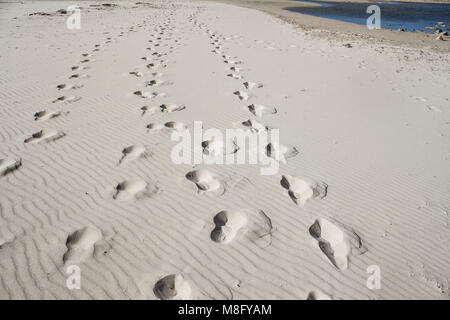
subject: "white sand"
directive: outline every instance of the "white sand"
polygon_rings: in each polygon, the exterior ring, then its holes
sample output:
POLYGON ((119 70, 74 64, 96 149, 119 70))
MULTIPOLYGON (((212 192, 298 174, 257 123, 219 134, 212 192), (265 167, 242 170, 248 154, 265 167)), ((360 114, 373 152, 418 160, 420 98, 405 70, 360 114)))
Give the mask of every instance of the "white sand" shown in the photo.
POLYGON ((342 299, 449 299, 450 257, 450 150, 449 55, 438 55, 426 50, 384 47, 355 39, 349 49, 342 42, 315 38, 258 11, 215 3, 154 1, 150 7, 123 2, 115 9, 82 11, 82 30, 68 30, 65 26, 66 16, 27 16, 34 12, 52 12, 68 6, 68 2, 0 3, 0 160, 0 212, 0 299, 155 299, 159 298, 206 299, 290 299, 325 298, 342 299), (205 128, 228 129, 248 119, 280 130, 280 142, 289 150, 295 147, 300 153, 282 162, 278 175, 260 176, 260 165, 175 165, 169 156, 174 143, 163 124, 171 121, 175 131, 202 119, 205 128), (81 270, 81 290, 68 290, 65 264, 75 261, 81 270), (366 286, 367 268, 373 264, 381 268, 381 290, 371 290, 366 286), (253 104, 259 106, 258 117, 247 108, 253 104), (160 130, 147 130, 150 123, 160 123, 160 130), (231 61, 240 62, 238 71, 229 69, 231 61), (243 82, 258 84, 247 90, 243 82), (156 51, 165 55, 159 59, 151 54, 156 51), (25 143, 33 133, 44 132, 25 143), (160 104, 166 104, 165 112, 158 111, 160 104), (73 66, 89 67, 72 71, 73 66), (63 95, 66 100, 52 103, 63 95), (282 176, 290 177, 282 185, 282 176))

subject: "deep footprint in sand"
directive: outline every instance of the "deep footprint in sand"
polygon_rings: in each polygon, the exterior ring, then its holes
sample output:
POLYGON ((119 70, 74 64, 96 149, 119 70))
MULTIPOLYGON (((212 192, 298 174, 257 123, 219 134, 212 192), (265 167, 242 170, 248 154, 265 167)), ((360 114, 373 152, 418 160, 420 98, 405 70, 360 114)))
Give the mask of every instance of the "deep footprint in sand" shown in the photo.
POLYGON ((229 64, 233 64, 233 65, 237 64, 241 64, 241 63, 240 61, 236 61, 231 59, 226 59, 225 58, 224 63, 229 64))
POLYGON ((134 160, 138 159, 147 155, 147 150, 145 146, 141 144, 135 144, 137 145, 132 145, 123 149, 122 152, 122 156, 117 165, 126 164, 134 160))
POLYGON ((350 244, 344 232, 336 225, 328 220, 323 218, 319 218, 309 227, 309 232, 312 237, 318 241, 318 245, 321 250, 333 265, 340 270, 345 270, 348 266, 348 258, 351 248, 350 244))
POLYGON ((249 96, 248 93, 241 91, 235 91, 233 94, 237 96, 241 101, 245 101, 248 100, 249 96))
POLYGON ((181 111, 187 108, 185 106, 181 106, 174 104, 163 104, 161 105, 160 106, 161 112, 171 113, 172 112, 181 111))
POLYGON ((136 91, 132 93, 133 94, 142 98, 151 98, 164 97, 165 95, 165 93, 150 92, 136 91))
POLYGON ((156 297, 162 300, 187 300, 191 299, 191 288, 189 284, 182 275, 178 274, 173 274, 166 276, 156 282, 153 291, 156 297))
POLYGON ((74 66, 70 69, 73 71, 80 70, 87 70, 91 68, 88 66, 74 66))
POLYGON ((81 97, 73 96, 65 97, 67 96, 63 96, 59 97, 51 102, 53 103, 62 102, 66 102, 70 103, 75 102, 81 100, 81 97))
POLYGON ((158 123, 151 123, 146 126, 149 132, 154 133, 158 132, 164 129, 165 128, 164 124, 158 123))
POLYGON ((137 91, 133 92, 133 94, 142 98, 148 98, 152 96, 153 95, 149 92, 148 92, 137 91))
POLYGON ((22 160, 20 159, 18 160, 10 158, 6 158, 4 159, 0 159, 0 176, 4 176, 16 170, 22 166, 22 160))
POLYGON ((224 144, 222 140, 220 139, 216 139, 218 140, 210 139, 212 140, 208 140, 202 141, 201 146, 202 144, 202 150, 203 154, 213 157, 217 157, 223 155, 224 148, 224 144))
POLYGON ((256 133, 258 134, 265 131, 269 129, 269 128, 254 120, 250 120, 250 119, 243 122, 242 123, 243 126, 249 128, 252 133, 256 133))
POLYGON ((140 110, 142 111, 141 116, 150 115, 151 115, 159 111, 159 109, 155 107, 143 106, 140 110))
POLYGON ((115 189, 116 190, 113 196, 114 201, 115 200, 122 201, 127 201, 131 200, 136 199, 144 192, 145 192, 148 185, 145 181, 141 180, 134 180, 130 181, 124 181, 118 184, 115 189))
POLYGON ((56 86, 58 90, 62 90, 63 89, 68 90, 73 89, 73 90, 82 88, 85 85, 78 85, 74 84, 70 85, 62 84, 60 84, 56 86))
POLYGON ((269 157, 273 159, 278 160, 285 164, 287 163, 287 159, 295 157, 300 153, 296 147, 290 145, 278 144, 269 143, 266 147, 266 155, 269 157))
POLYGON ((69 79, 86 79, 90 77, 89 75, 85 74, 74 74, 70 76, 69 79))
POLYGON ((61 131, 56 130, 48 131, 41 130, 41 131, 35 133, 30 137, 25 139, 23 143, 31 143, 48 142, 55 141, 64 137, 65 133, 61 131))
POLYGON ((100 230, 94 227, 89 226, 76 231, 69 235, 66 242, 67 252, 64 254, 63 259, 64 264, 67 265, 79 264, 84 262, 93 255, 95 248, 95 244, 102 239, 102 234, 100 230))
POLYGON ((216 242, 225 244, 231 242, 235 237, 241 228, 243 228, 247 223, 247 218, 243 212, 237 211, 220 211, 214 218, 215 227, 211 233, 211 239, 216 242))
POLYGON ((288 189, 288 194, 294 203, 304 205, 309 200, 314 198, 318 198, 323 199, 327 194, 328 185, 323 182, 317 182, 310 179, 303 179, 288 175, 283 175, 280 182, 283 188, 288 189))
POLYGON ((148 81, 144 84, 148 87, 153 87, 160 86, 164 84, 167 85, 171 83, 166 83, 162 80, 154 79, 149 81, 148 81))
POLYGON ((263 84, 251 82, 244 82, 243 84, 246 89, 250 90, 256 88, 262 88, 263 86, 263 84))
POLYGON ((307 297, 306 300, 332 300, 332 298, 330 296, 319 290, 314 290, 310 292, 307 297))
POLYGON ((200 169, 198 170, 190 171, 185 175, 186 179, 187 179, 196 185, 198 193, 209 192, 219 190, 222 186, 221 182, 209 171, 205 169, 200 169))
POLYGON ((234 78, 235 79, 242 79, 242 75, 241 77, 240 75, 231 73, 232 74, 229 74, 226 76, 234 78))
POLYGON ((166 128, 180 132, 185 131, 188 129, 186 125, 183 123, 182 122, 170 121, 165 123, 164 126, 166 128))
POLYGON ((37 121, 39 120, 40 121, 52 119, 60 116, 64 114, 68 114, 70 112, 66 112, 64 113, 59 111, 55 112, 48 112, 45 110, 37 112, 34 115, 34 120, 37 121))
POLYGON ((137 71, 133 71, 128 73, 131 75, 133 75, 137 77, 142 77, 143 75, 141 72, 137 71))
POLYGON ((257 104, 252 104, 247 107, 250 112, 254 115, 260 117, 261 117, 264 115, 272 114, 276 114, 277 113, 277 109, 274 107, 267 107, 263 105, 257 104))

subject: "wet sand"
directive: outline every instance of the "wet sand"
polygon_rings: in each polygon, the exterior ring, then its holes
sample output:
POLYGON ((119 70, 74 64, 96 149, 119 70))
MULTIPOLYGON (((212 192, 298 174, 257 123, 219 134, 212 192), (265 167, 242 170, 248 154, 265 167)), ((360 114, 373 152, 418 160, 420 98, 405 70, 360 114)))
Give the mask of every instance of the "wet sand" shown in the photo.
MULTIPOLYGON (((279 1, 261 0, 257 1, 249 0, 212 0, 216 1, 259 10, 278 18, 286 22, 297 26, 303 30, 311 31, 315 36, 349 41, 365 39, 373 43, 391 45, 414 48, 425 48, 440 52, 450 52, 450 41, 436 40, 436 35, 419 31, 415 32, 406 32, 382 29, 378 30, 370 30, 365 26, 336 20, 317 17, 287 10, 285 9, 304 6, 317 6, 317 4, 295 1, 279 1)), ((442 3, 448 3, 448 1, 435 1, 442 3)), ((351 2, 366 2, 368 1, 356 1, 351 2)), ((420 1, 423 2, 436 2, 434 1, 420 1)))

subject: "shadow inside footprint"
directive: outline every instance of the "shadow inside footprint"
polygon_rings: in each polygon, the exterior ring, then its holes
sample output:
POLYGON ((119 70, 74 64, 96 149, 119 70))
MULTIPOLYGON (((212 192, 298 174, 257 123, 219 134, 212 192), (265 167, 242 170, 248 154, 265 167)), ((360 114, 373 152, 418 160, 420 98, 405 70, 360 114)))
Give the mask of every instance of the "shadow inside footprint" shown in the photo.
POLYGON ((148 185, 145 181, 141 180, 133 180, 131 181, 124 181, 118 184, 115 189, 115 194, 114 192, 113 198, 114 200, 123 201, 129 201, 135 199, 141 194, 145 192, 148 186, 148 185))
POLYGON ((253 104, 248 106, 248 110, 254 115, 258 117, 262 117, 264 115, 271 114, 275 114, 277 113, 277 109, 274 107, 268 107, 258 104, 253 104))
POLYGON ((65 265, 78 264, 82 263, 94 254, 94 245, 102 239, 102 234, 100 230, 94 227, 89 226, 82 229, 76 231, 69 235, 66 242, 67 250, 63 257, 63 261, 65 265))
POLYGON ((22 166, 22 159, 16 160, 11 158, 7 158, 5 159, 0 159, 0 176, 4 176, 16 170, 22 166))
POLYGON ((317 197, 321 199, 325 198, 327 194, 328 186, 325 182, 317 182, 310 179, 302 179, 288 175, 283 175, 280 183, 282 187, 288 190, 288 194, 294 203, 304 205, 309 200, 317 197))
POLYGON ((335 267, 340 270, 344 270, 348 268, 348 258, 353 249, 357 254, 363 254, 367 252, 367 248, 363 245, 361 237, 354 231, 340 223, 331 221, 324 218, 319 218, 309 227, 309 232, 312 237, 317 240, 319 248, 333 265, 335 267))
MULTIPOLYGON (((34 119, 35 121, 42 120, 47 120, 55 118, 60 116, 64 114, 63 113, 59 111, 57 112, 48 112, 45 110, 37 112, 34 115, 34 119)), ((64 113, 66 114, 70 113, 68 112, 64 113)))
POLYGON ((23 143, 31 143, 48 142, 55 141, 64 137, 65 133, 61 131, 51 131, 47 132, 47 131, 42 130, 40 131, 35 133, 30 137, 25 139, 23 143))
POLYGON ((287 163, 287 159, 295 157, 299 154, 299 152, 297 148, 293 146, 289 145, 277 144, 269 143, 266 147, 266 154, 267 156, 276 160, 279 160, 283 163, 287 163))
POLYGON ((138 159, 138 158, 146 156, 147 152, 147 151, 144 145, 140 144, 135 144, 137 145, 132 145, 123 149, 122 152, 122 156, 120 160, 119 161, 118 165, 125 164, 131 161, 138 159))
POLYGON ((245 226, 247 222, 247 218, 243 212, 239 211, 235 211, 231 212, 227 211, 220 211, 214 218, 215 227, 211 233, 211 239, 216 242, 225 244, 231 242, 235 237, 240 229, 245 226))
POLYGON ((185 176, 188 180, 194 183, 197 187, 198 193, 215 191, 220 189, 222 186, 221 182, 209 171, 205 169, 198 169, 200 170, 189 171, 185 176))
POLYGON ((156 297, 162 300, 187 300, 191 298, 191 289, 189 284, 184 278, 181 274, 172 274, 167 276, 166 276, 156 282, 155 286, 153 291, 156 297))

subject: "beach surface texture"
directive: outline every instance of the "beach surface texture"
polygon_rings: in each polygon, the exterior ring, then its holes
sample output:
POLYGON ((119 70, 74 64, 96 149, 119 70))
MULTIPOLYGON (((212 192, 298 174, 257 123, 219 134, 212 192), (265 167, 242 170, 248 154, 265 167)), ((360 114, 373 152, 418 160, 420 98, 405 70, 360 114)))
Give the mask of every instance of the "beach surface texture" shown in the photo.
MULTIPOLYGON (((81 1, 77 10, 70 10, 68 1, 0 3, 0 283, 0 299, 450 299, 450 55, 441 48, 396 46, 361 36, 321 36, 258 10, 216 2, 175 1, 117 2, 112 3, 81 1), (261 174, 267 163, 213 164, 176 161, 174 151, 180 144, 171 137, 190 132, 193 147, 207 158, 221 153, 225 142, 193 135, 199 123, 204 131, 215 129, 225 135, 227 129, 241 129, 254 138, 279 132, 279 145, 264 143, 264 154, 280 165, 273 173, 261 174)), ((233 141, 232 154, 250 153, 246 143, 233 141)))

